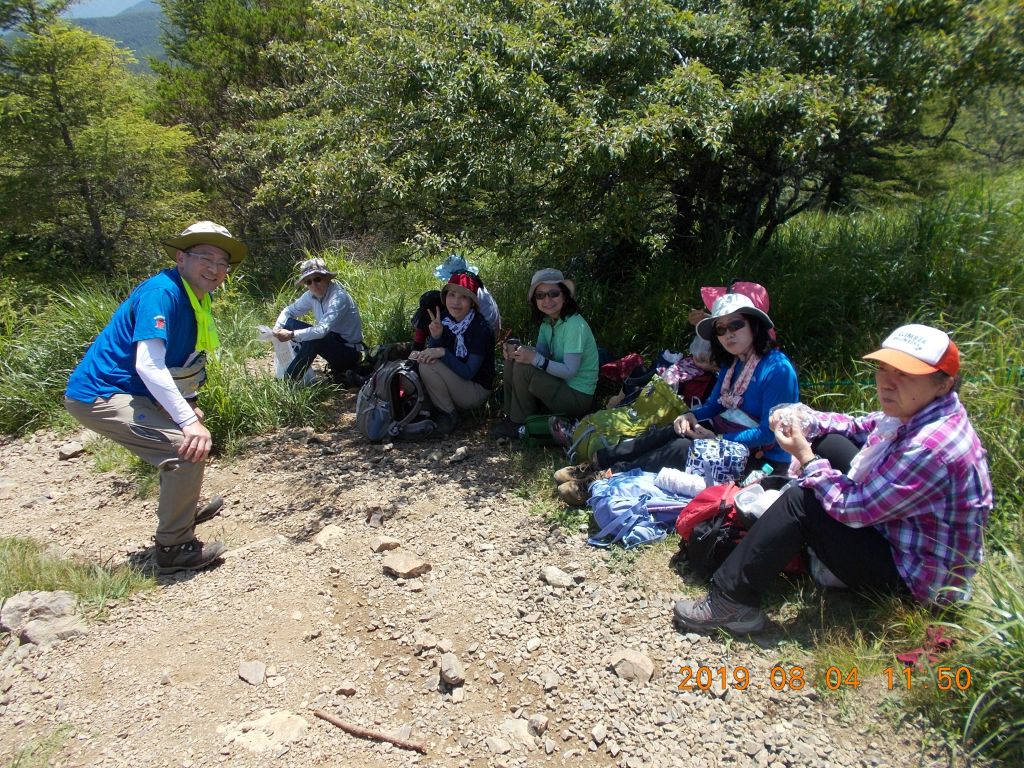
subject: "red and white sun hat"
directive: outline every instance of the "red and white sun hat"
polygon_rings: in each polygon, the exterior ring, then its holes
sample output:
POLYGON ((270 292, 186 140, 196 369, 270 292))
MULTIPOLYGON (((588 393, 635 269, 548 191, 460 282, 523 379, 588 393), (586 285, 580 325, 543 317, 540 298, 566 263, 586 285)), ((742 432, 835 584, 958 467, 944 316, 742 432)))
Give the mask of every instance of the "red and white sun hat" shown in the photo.
POLYGON ((886 363, 901 371, 913 375, 922 375, 941 371, 951 376, 956 376, 960 366, 960 355, 957 347, 947 334, 935 328, 919 324, 908 324, 898 328, 887 337, 879 350, 864 356, 866 360, 875 360, 886 363))

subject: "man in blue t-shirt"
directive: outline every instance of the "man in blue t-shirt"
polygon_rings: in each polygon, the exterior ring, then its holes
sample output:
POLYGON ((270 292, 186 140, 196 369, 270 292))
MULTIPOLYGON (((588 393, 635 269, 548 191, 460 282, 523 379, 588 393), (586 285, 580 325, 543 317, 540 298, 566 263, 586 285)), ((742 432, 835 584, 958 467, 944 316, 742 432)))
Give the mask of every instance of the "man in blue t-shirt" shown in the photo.
POLYGON ((159 573, 204 569, 220 557, 227 548, 219 541, 204 544, 195 537, 195 525, 217 514, 220 500, 198 509, 205 462, 212 448, 212 436, 203 423, 203 412, 193 404, 199 387, 205 380, 206 352, 212 352, 219 344, 211 310, 211 293, 223 283, 229 270, 243 259, 248 249, 225 228, 213 222, 201 220, 162 244, 176 264, 139 284, 116 311, 70 376, 64 403, 69 413, 86 427, 122 445, 161 471, 155 556, 159 573))

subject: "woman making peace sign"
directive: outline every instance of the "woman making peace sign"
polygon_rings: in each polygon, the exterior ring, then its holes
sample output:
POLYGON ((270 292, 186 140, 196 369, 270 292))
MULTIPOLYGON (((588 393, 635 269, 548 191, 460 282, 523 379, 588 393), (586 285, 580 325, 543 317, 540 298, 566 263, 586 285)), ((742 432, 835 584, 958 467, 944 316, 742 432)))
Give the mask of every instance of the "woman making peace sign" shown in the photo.
POLYGON ((479 283, 473 273, 463 272, 452 276, 441 292, 443 308, 428 311, 430 319, 426 349, 411 354, 409 359, 419 362, 420 377, 435 409, 436 433, 442 435, 450 433, 457 423, 456 409, 470 409, 483 404, 490 395, 494 376, 494 335, 479 309, 477 295, 479 283))

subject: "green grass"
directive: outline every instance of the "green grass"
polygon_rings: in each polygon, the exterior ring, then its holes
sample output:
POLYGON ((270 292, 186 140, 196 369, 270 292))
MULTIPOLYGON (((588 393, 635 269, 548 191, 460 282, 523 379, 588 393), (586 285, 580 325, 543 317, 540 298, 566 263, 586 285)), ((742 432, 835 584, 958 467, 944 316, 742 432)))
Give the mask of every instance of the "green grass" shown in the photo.
POLYGON ((144 575, 137 569, 128 565, 111 566, 104 564, 75 561, 50 554, 39 543, 21 538, 0 538, 0 602, 17 593, 29 590, 55 591, 66 590, 76 595, 88 613, 100 614, 109 601, 123 599, 138 591, 155 588, 154 578, 144 575))
POLYGON ((157 468, 143 461, 126 449, 110 440, 97 435, 86 442, 85 449, 92 459, 94 469, 98 472, 115 472, 127 475, 132 479, 137 498, 148 498, 157 492, 159 485, 159 473, 157 468))
POLYGON ((960 639, 958 645, 936 665, 956 669, 966 666, 971 672, 970 686, 954 685, 944 692, 935 686, 915 688, 913 703, 954 732, 959 732, 961 748, 973 756, 981 755, 1002 760, 1007 765, 1024 765, 1024 588, 1024 562, 1019 549, 994 552, 975 580, 975 597, 961 612, 951 614, 945 627, 960 639))
POLYGON ((51 759, 63 746, 67 741, 73 729, 68 725, 63 725, 48 733, 31 741, 19 749, 10 762, 7 768, 42 768, 51 765, 51 759))

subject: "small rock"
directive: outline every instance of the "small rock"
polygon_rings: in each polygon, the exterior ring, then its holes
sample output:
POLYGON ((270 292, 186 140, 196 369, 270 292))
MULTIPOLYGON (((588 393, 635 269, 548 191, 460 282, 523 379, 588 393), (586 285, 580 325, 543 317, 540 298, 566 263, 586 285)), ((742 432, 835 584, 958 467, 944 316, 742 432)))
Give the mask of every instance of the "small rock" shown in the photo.
POLYGON ((521 719, 510 719, 503 722, 500 728, 502 732, 513 740, 522 744, 532 749, 534 745, 533 739, 526 721, 521 719))
POLYGON ((314 538, 314 543, 321 548, 327 548, 336 542, 345 539, 345 534, 342 528, 334 524, 327 524, 314 538))
POLYGON ((565 588, 573 585, 574 581, 571 576, 555 566, 545 566, 541 572, 541 577, 543 581, 552 586, 565 588))
POLYGON ((385 551, 397 549, 401 546, 401 542, 397 539, 385 536, 377 536, 370 540, 371 551, 378 553, 385 551))
POLYGON ((448 460, 451 463, 456 463, 465 460, 469 454, 469 449, 465 446, 459 446, 448 460))
POLYGON ((465 671, 461 662, 455 654, 450 652, 442 654, 441 658, 440 673, 441 679, 446 683, 453 686, 461 686, 465 681, 465 671))
POLYGON ((356 685, 348 680, 338 685, 334 690, 335 694, 350 697, 356 694, 357 690, 356 685))
POLYGON ((430 571, 432 566, 407 550, 396 550, 391 552, 384 558, 383 565, 384 572, 402 578, 412 578, 420 576, 430 571))
POLYGON ((636 650, 619 648, 614 650, 602 661, 606 667, 611 667, 617 676, 627 680, 637 680, 645 683, 650 681, 654 673, 654 663, 650 658, 641 652, 636 650))
POLYGON ((488 749, 495 754, 508 754, 511 750, 511 745, 506 741, 500 738, 491 736, 487 738, 485 743, 488 749))
POLYGON ((435 648, 437 644, 436 638, 428 633, 422 632, 418 632, 414 634, 413 643, 414 650, 417 655, 421 654, 425 651, 435 648))
POLYGON ((531 653, 535 651, 539 648, 541 644, 541 640, 537 637, 533 637, 527 640, 526 647, 527 651, 531 653))
POLYGON ((558 685, 560 681, 560 678, 558 674, 551 670, 545 670, 541 676, 541 683, 545 691, 549 691, 555 689, 558 685))
POLYGON ((76 441, 71 441, 61 446, 58 452, 59 460, 63 461, 78 457, 84 452, 84 446, 80 443, 76 441))
POLYGON ((22 644, 33 644, 43 648, 51 647, 64 640, 87 633, 87 625, 77 613, 77 598, 71 592, 30 590, 15 594, 5 601, 0 612, 0 630, 8 631, 20 639, 22 644))
POLYGON ((529 719, 528 726, 531 733, 536 736, 542 736, 547 729, 549 722, 549 717, 539 713, 534 715, 529 719))
POLYGON ((257 686, 263 683, 266 677, 266 666, 263 662, 256 660, 245 661, 240 663, 238 671, 239 678, 252 685, 257 686))
POLYGON ((599 746, 604 742, 607 736, 607 730, 603 723, 599 723, 591 730, 591 736, 594 742, 599 746))

